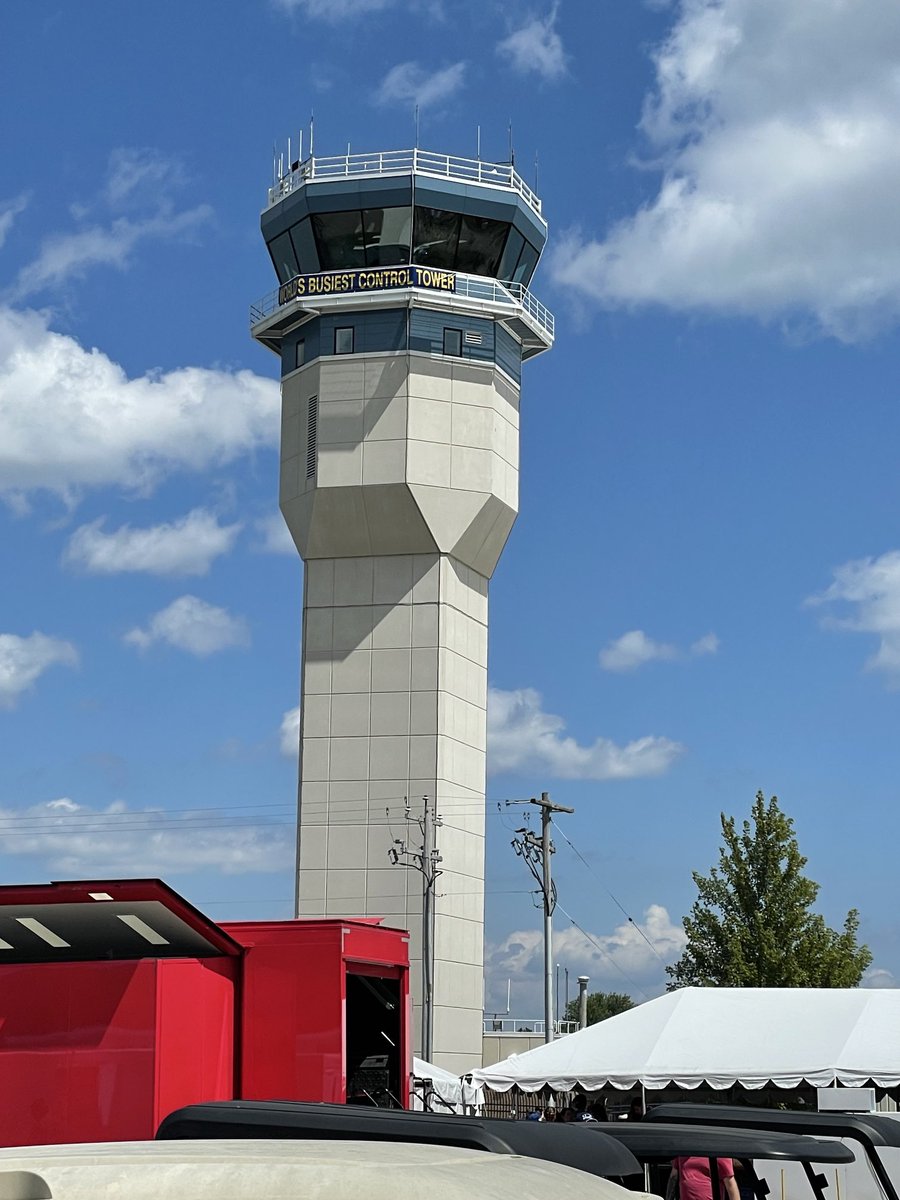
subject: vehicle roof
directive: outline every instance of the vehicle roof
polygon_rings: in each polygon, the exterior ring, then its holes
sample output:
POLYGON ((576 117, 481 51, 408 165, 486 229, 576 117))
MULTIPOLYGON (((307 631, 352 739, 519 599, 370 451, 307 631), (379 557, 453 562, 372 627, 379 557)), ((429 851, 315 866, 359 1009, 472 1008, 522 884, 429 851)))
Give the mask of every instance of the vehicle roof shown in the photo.
POLYGON ((788 1111, 738 1106, 723 1106, 712 1104, 668 1103, 654 1106, 646 1116, 651 1121, 702 1123, 797 1133, 804 1135, 854 1138, 868 1145, 900 1147, 900 1121, 884 1114, 788 1111))
POLYGON ((849 1148, 836 1141, 823 1141, 796 1133, 785 1133, 716 1125, 664 1123, 654 1121, 596 1123, 586 1122, 582 1128, 606 1132, 622 1141, 641 1162, 691 1156, 766 1159, 824 1163, 843 1163, 853 1161, 855 1156, 849 1148))
POLYGON ((126 1195, 132 1200, 206 1200, 258 1200, 262 1195, 268 1200, 345 1200, 349 1196, 365 1196, 367 1200, 420 1200, 423 1191, 439 1189, 441 1200, 469 1200, 478 1194, 490 1194, 493 1200, 546 1200, 548 1195, 565 1194, 568 1200, 627 1200, 623 1189, 613 1183, 555 1163, 542 1162, 516 1155, 490 1154, 453 1146, 364 1141, 215 1139, 201 1140, 21 1147, 0 1150, 0 1194, 6 1200, 92 1200, 99 1196, 126 1195))
POLYGON ((430 1114, 346 1105, 267 1101, 221 1101, 186 1106, 165 1117, 157 1132, 157 1139, 173 1139, 221 1137, 231 1138, 342 1139, 427 1143, 434 1145, 462 1147, 499 1154, 516 1154, 569 1166, 600 1176, 618 1176, 640 1172, 640 1164, 620 1140, 606 1133, 587 1141, 579 1125, 569 1125, 430 1114))

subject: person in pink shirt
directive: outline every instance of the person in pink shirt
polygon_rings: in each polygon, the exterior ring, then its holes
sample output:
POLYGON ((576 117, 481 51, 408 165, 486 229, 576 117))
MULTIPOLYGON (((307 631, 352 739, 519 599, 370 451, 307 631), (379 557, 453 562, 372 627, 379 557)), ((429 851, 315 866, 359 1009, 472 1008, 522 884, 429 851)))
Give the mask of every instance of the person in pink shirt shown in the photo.
MULTIPOLYGON (((677 1181, 679 1200, 714 1200, 710 1171, 710 1159, 702 1157, 681 1157, 673 1160, 669 1191, 674 1190, 673 1184, 677 1181)), ((719 1158, 717 1162, 720 1187, 719 1192, 720 1200, 740 1200, 740 1195, 734 1176, 732 1160, 728 1158, 719 1158)))

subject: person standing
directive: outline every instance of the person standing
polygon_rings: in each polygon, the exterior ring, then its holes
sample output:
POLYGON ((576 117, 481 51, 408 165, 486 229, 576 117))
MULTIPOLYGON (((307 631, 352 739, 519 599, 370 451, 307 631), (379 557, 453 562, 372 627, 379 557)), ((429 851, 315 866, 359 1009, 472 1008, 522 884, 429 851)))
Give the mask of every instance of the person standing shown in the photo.
POLYGON ((719 1200, 740 1200, 740 1194, 734 1176, 733 1164, 731 1158, 721 1158, 714 1160, 697 1156, 677 1158, 673 1160, 667 1195, 673 1190, 676 1181, 678 1200, 715 1200, 710 1171, 711 1161, 716 1163, 719 1183, 719 1200))

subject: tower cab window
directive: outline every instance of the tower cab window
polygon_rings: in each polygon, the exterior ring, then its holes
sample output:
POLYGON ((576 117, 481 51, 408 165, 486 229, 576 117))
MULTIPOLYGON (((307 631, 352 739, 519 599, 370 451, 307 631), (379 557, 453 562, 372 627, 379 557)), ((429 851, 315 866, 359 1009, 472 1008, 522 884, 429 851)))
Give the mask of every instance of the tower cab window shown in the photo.
POLYGON ((334 355, 351 354, 354 352, 354 327, 341 327, 334 330, 334 355))
POLYGON ((462 330, 453 328, 444 328, 443 335, 443 351, 444 355, 460 357, 462 352, 462 330))

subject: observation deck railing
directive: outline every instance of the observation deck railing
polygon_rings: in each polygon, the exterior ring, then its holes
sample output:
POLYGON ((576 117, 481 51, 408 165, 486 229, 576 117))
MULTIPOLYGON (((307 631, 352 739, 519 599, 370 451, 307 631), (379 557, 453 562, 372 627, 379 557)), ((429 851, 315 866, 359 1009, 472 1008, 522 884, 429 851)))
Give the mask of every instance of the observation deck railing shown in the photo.
MULTIPOLYGON (((483 1034, 509 1035, 514 1033, 536 1035, 543 1035, 545 1030, 545 1021, 541 1019, 529 1019, 506 1017, 485 1017, 483 1023, 483 1034)), ((578 1021, 564 1020, 554 1020, 553 1025, 554 1035, 560 1037, 577 1031, 579 1027, 578 1021)))
POLYGON ((475 160, 414 149, 407 150, 308 158, 283 175, 268 192, 268 206, 277 203, 298 188, 315 180, 354 178, 367 175, 415 174, 508 189, 517 193, 542 221, 542 202, 510 164, 475 160))
MULTIPOLYGON (((486 277, 469 275, 457 272, 455 276, 455 286, 453 294, 477 301, 482 301, 524 311, 552 341, 555 331, 554 315, 523 284, 512 282, 502 282, 486 277)), ((250 306, 250 323, 251 327, 273 315, 281 307, 287 307, 279 304, 279 289, 275 289, 250 306)))

